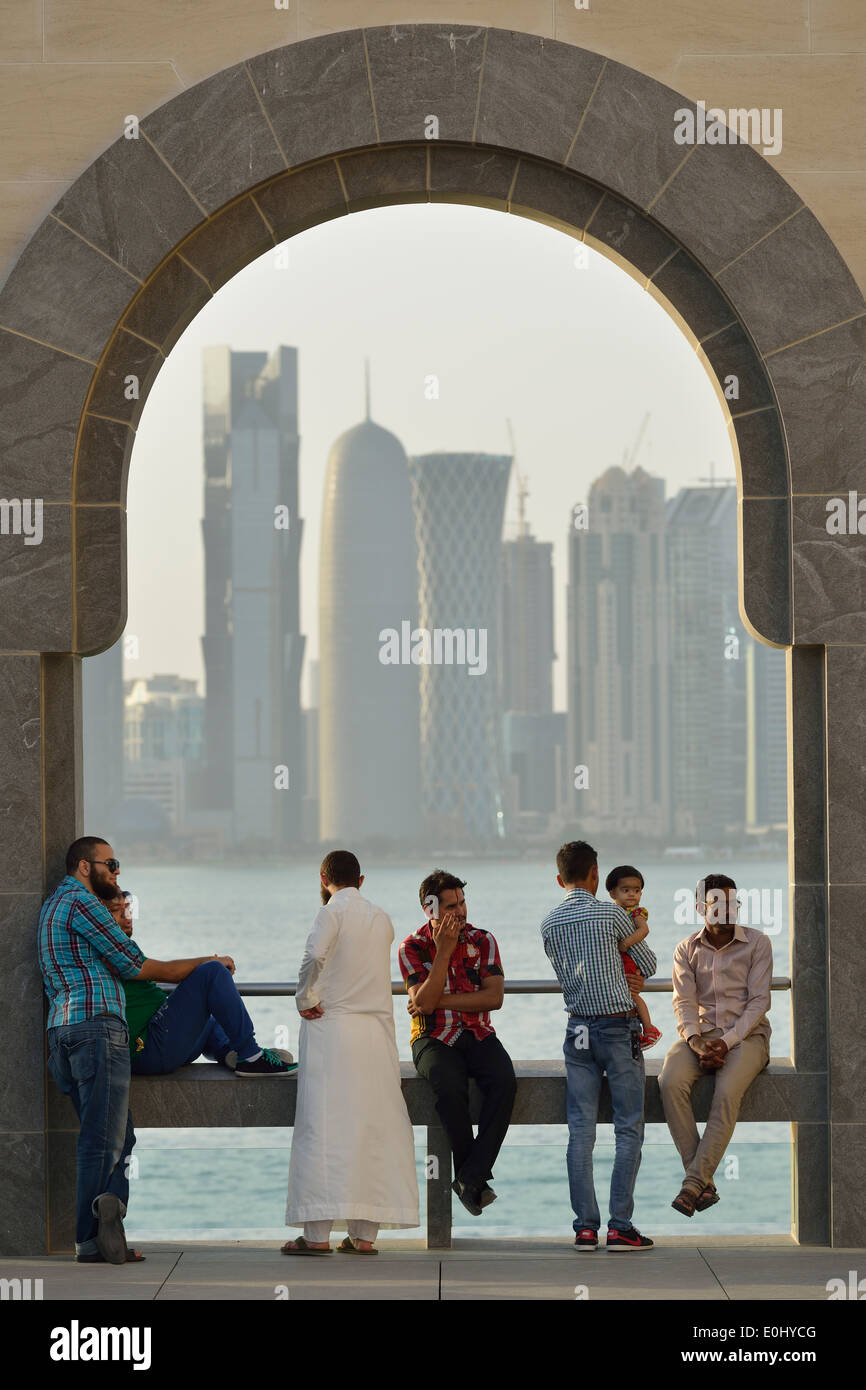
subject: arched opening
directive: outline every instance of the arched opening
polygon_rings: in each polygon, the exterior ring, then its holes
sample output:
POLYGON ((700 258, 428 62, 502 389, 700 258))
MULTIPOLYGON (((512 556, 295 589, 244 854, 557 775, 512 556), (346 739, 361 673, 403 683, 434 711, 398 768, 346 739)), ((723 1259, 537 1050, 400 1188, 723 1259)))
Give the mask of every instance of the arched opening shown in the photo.
MULTIPOLYGON (((276 51, 209 80, 154 115, 128 161, 113 147, 86 172, 32 239, 0 294, 0 321, 11 381, 6 462, 9 492, 40 491, 46 526, 38 556, 18 536, 0 637, 15 711, 7 724, 21 846, 6 880, 23 898, 12 928, 20 941, 78 823, 80 791, 78 661, 114 641, 124 620, 123 501, 132 432, 161 361, 212 291, 257 253, 308 225, 380 202, 457 199, 554 218, 587 238, 610 211, 621 229, 624 208, 635 212, 627 255, 695 329, 718 379, 739 378, 742 410, 733 418, 742 470, 741 558, 745 615, 762 637, 792 648, 789 771, 793 918, 794 1068, 774 1089, 774 1103, 797 1127, 796 1226, 800 1239, 858 1243, 863 1221, 845 1193, 843 1175, 862 1144, 862 1125, 847 1105, 852 1061, 827 1031, 827 991, 832 988, 837 1025, 855 1008, 846 995, 847 871, 860 834, 850 786, 863 624, 847 598, 859 542, 844 545, 825 531, 825 504, 852 473, 855 403, 844 396, 865 305, 850 275, 818 223, 759 156, 746 147, 675 149, 670 132, 681 97, 631 69, 570 47, 504 31, 460 31, 468 43, 456 68, 435 26, 418 26, 411 45, 393 45, 391 30, 353 31, 276 51), (200 109, 217 132, 204 162, 194 132, 200 109), (239 165, 238 132, 270 132, 239 165), (435 102, 443 112, 437 141, 430 141, 423 115, 435 102), (161 218, 141 216, 144 177, 161 218), (35 400, 47 411, 37 439, 29 424, 35 400), (94 189, 111 201, 111 219, 94 210, 94 189), (19 737, 37 727, 41 740, 19 737)), ((19 1164, 13 1191, 27 1218, 19 1244, 29 1249, 43 1240, 46 1215, 40 1194, 46 1152, 59 1174, 71 1141, 57 1112, 43 1116, 41 1078, 19 1078, 15 1140, 35 1156, 26 1179, 19 1164)), ((37 985, 26 1021, 38 1055, 37 985)), ((49 1180, 48 1209, 59 1201, 57 1182, 49 1180)))
MULTIPOLYGON (((556 896, 553 855, 562 840, 585 834, 601 851, 604 871, 623 861, 641 864, 661 977, 669 976, 672 948, 693 926, 694 879, 710 866, 733 873, 744 894, 744 921, 773 932, 780 976, 788 973, 785 847, 756 859, 755 807, 747 808, 746 777, 775 778, 775 824, 785 823, 784 654, 762 647, 777 663, 775 686, 757 686, 782 742, 774 760, 755 747, 756 707, 746 697, 758 646, 738 618, 736 477, 726 409, 693 335, 611 257, 536 221, 447 205, 380 209, 311 229, 269 251, 226 284, 173 346, 137 426, 127 499, 130 615, 125 636, 127 708, 124 880, 138 899, 137 937, 154 956, 208 951, 215 929, 246 980, 294 977, 315 902, 318 859, 337 842, 359 851, 370 892, 390 911, 399 940, 417 926, 417 886, 436 858, 465 876, 474 922, 494 924, 509 977, 533 980, 549 973, 537 926, 556 896), (450 737, 442 728, 460 689, 437 690, 440 666, 406 668, 424 688, 411 741, 428 749, 429 805, 444 797, 459 813, 431 818, 418 788, 406 795, 406 755, 394 753, 399 697, 378 735, 359 666, 389 621, 424 625, 417 594, 425 588, 430 626, 479 620, 478 574, 487 526, 495 543, 495 622, 485 617, 485 663, 502 762, 490 756, 482 800, 459 799, 474 767, 456 742, 460 725, 485 726, 468 696, 450 737), (395 578, 378 579, 401 534, 390 506, 401 475, 418 572, 396 618, 389 608, 395 578), (255 715, 274 698, 287 728, 299 703, 302 726, 287 788, 273 787, 286 743, 265 740, 255 715), (321 647, 325 602, 347 611, 351 636, 372 604, 372 627, 349 655, 321 647), (377 574, 343 568, 326 601, 319 588, 323 564, 334 565, 334 532, 339 553, 368 535, 377 574), (305 665, 300 674, 275 663, 282 592, 289 589, 305 665), (320 707, 309 680, 315 662, 319 689, 348 682, 365 718, 334 707, 319 750, 320 707), (302 783, 291 835, 272 807, 318 762, 318 784, 302 783), (542 561, 550 574, 550 636, 534 643, 546 603, 533 578, 542 561), (371 763, 357 811, 338 739, 350 760, 371 763), (207 754, 211 706, 227 692, 228 718, 207 754), (298 548, 285 550, 272 514, 285 501, 298 548), (209 665, 209 646, 226 635, 240 653, 209 665), (325 785, 344 821, 335 829, 317 803, 325 785), (252 599, 251 564, 265 577, 266 613, 252 599), (611 640, 588 648, 612 600, 611 640), (392 797, 405 800, 399 834, 389 833, 392 797), (574 757, 589 769, 589 787, 576 790, 574 757), (530 663, 548 693, 520 685, 530 663), (420 721, 424 702, 441 702, 428 731, 420 721), (599 729, 577 715, 594 695, 599 729), (248 780, 250 751, 261 752, 258 781, 248 780), (447 494, 436 486, 439 468, 449 468, 447 494)), ((177 1236, 179 1219, 152 1193, 185 1190, 184 1148, 207 1144, 216 1184, 255 1139, 274 1170, 271 1211, 280 1212, 280 1150, 269 1134, 142 1133, 135 1237, 177 1236)), ((773 1193, 743 1180, 714 1224, 725 1230, 788 1229, 790 1177, 783 1127, 744 1125, 736 1138, 745 1180, 756 1165, 775 1174, 773 1193)), ((537 1213, 524 1209, 519 1228, 553 1236, 561 1132, 531 1125, 515 1131, 502 1162, 503 1195, 532 1168, 537 1213)), ((562 1044, 559 1000, 511 998, 496 1027, 514 1057, 554 1057, 562 1044)), ((677 1232, 664 1198, 673 1147, 653 1144, 642 1174, 653 1230, 677 1232)), ((297 1050, 297 1023, 288 1000, 249 1001, 260 1035, 297 1050)), ((90 766, 85 745, 85 820, 116 825, 118 814, 88 813, 88 787, 105 767, 106 708, 100 701, 90 766)), ((774 998, 774 1056, 790 1052, 789 996, 774 998)), ((274 1234, 275 1225, 234 1209, 229 1236, 274 1234)), ((669 995, 654 995, 651 1013, 667 1039, 676 1035, 669 995)), ((395 996, 395 1024, 403 1061, 411 1058, 403 998, 395 996)), ((207 1213, 180 1236, 217 1232, 207 1213)), ((94 685, 85 659, 85 740, 94 685)), ((612 1137, 602 1130, 598 1159, 609 1161, 612 1137)), ((91 661, 115 664, 120 646, 91 661)))

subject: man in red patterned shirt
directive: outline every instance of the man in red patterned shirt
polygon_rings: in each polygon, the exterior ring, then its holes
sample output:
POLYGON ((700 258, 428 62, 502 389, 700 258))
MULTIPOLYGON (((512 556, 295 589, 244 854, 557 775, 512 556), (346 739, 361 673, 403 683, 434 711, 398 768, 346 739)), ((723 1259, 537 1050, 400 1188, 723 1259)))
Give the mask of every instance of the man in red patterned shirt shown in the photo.
POLYGON ((408 1010, 412 1018, 412 1055, 417 1070, 430 1084, 436 1096, 436 1110, 449 1137, 456 1175, 451 1186, 466 1209, 476 1216, 497 1197, 487 1183, 508 1127, 517 1087, 512 1062, 490 1024, 490 1011, 503 1007, 504 979, 497 944, 492 934, 468 924, 463 880, 443 870, 434 870, 420 886, 419 897, 427 920, 399 949, 399 963, 410 997, 408 1010), (483 1097, 477 1137, 473 1137, 468 1098, 468 1079, 473 1077, 483 1097))

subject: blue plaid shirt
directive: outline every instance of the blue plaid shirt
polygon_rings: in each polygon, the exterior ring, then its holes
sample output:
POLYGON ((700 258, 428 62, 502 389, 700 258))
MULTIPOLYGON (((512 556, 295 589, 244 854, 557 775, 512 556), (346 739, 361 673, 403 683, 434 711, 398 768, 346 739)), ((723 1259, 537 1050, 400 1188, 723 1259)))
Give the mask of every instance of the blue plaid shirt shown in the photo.
POLYGON ((136 943, 121 930, 104 903, 72 876, 67 875, 42 906, 38 930, 38 955, 45 988, 50 1003, 47 1028, 85 1021, 100 1013, 115 1014, 125 1019, 124 995, 120 981, 137 975, 146 959, 136 943))
MULTIPOLYGON (((586 890, 578 888, 569 892, 567 896, 542 922, 541 931, 545 951, 563 988, 566 1011, 584 1017, 629 1012, 633 1004, 617 942, 634 933, 635 924, 624 910, 614 902, 600 900, 586 890)), ((657 964, 655 955, 642 940, 627 951, 644 977, 649 978, 654 974, 657 964)))

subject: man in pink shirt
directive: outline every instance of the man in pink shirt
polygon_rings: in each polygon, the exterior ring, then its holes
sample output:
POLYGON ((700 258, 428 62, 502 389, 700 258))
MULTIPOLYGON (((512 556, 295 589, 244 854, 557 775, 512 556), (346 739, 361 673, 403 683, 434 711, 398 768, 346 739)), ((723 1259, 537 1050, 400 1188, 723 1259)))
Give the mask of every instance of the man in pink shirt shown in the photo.
POLYGON ((736 884, 725 875, 713 874, 699 882, 695 901, 705 927, 678 944, 673 957, 673 1006, 680 1040, 668 1051, 659 1080, 665 1118, 686 1170, 682 1188, 671 1205, 688 1218, 720 1201, 712 1180, 732 1135, 745 1091, 769 1060, 770 1025, 766 1015, 770 1005, 773 958, 770 940, 763 932, 738 924, 736 884), (691 1089, 702 1074, 715 1073, 714 1096, 702 1138, 698 1136, 691 1101, 691 1089))

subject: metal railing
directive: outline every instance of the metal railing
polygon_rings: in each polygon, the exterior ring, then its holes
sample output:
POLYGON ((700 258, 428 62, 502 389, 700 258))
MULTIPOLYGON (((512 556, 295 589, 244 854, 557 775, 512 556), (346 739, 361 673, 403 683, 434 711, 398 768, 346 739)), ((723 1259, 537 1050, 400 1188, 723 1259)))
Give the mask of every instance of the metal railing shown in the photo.
MULTIPOLYGON (((250 997, 262 997, 295 996, 297 989, 297 981, 285 982, 249 982, 237 984, 238 993, 250 997)), ((562 994, 562 988, 557 980, 505 980, 505 994, 562 994)), ((673 989, 672 979, 665 977, 653 977, 646 982, 644 992, 672 993, 673 989)), ((784 976, 774 976, 770 988, 775 991, 791 990, 791 978, 784 976)), ((406 989, 403 980, 391 980, 391 995, 406 994, 406 989)), ((177 986, 169 984, 160 986, 169 992, 177 986)))
MULTIPOLYGON (((427 1181, 426 1243, 430 1249, 446 1249, 452 1246, 452 1197, 450 1178, 452 1160, 450 1146, 446 1133, 432 1115, 412 1122, 426 1127, 426 1160, 429 1178, 431 1173, 446 1175, 444 1181, 427 1181)), ((249 997, 293 997, 297 989, 297 982, 272 982, 256 981, 236 985, 240 994, 249 997)), ((505 994, 524 995, 562 995, 558 980, 542 979, 538 980, 514 980, 505 982, 505 994)), ((524 1119, 518 1123, 562 1123, 566 1119, 562 1105, 558 1102, 556 1119, 550 1117, 550 1095, 536 1118, 524 1119)), ((653 977, 646 982, 645 993, 672 993, 673 986, 671 978, 653 977)), ((786 976, 775 976, 770 984, 773 991, 790 991, 791 979, 786 976)), ((391 994, 405 996, 406 990, 403 980, 391 980, 391 994)), ((547 1079, 531 1078, 527 1084, 548 1087, 547 1079)), ((285 1123, 284 1118, 274 1122, 285 1123)))

